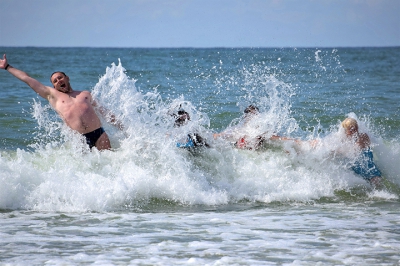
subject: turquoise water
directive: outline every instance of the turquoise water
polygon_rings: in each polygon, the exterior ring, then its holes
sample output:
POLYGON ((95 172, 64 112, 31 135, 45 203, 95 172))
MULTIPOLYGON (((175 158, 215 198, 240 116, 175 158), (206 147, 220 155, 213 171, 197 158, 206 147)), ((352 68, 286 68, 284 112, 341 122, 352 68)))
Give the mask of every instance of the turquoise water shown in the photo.
POLYGON ((126 127, 125 134, 103 120, 104 127, 111 137, 113 151, 89 152, 79 136, 70 131, 44 100, 39 98, 29 87, 6 72, 0 70, 0 206, 1 262, 15 264, 30 262, 34 264, 149 264, 174 265, 178 264, 211 265, 279 265, 288 264, 311 265, 395 265, 400 263, 399 211, 400 181, 400 107, 400 48, 346 48, 226 49, 32 48, 0 47, 1 53, 6 53, 10 64, 25 71, 46 85, 50 85, 49 75, 59 69, 69 75, 73 90, 90 90, 96 100, 116 114, 126 127), (345 161, 331 151, 339 147, 340 123, 348 114, 359 120, 361 130, 370 136, 376 162, 383 173, 386 187, 382 190, 373 190, 368 183, 348 169, 345 161), (250 134, 279 134, 304 140, 319 139, 323 144, 315 148, 287 143, 268 143, 258 151, 238 150, 228 141, 213 138, 213 134, 235 125, 249 103, 257 105, 261 112, 250 134), (200 132, 212 148, 193 151, 177 148, 175 143, 192 131, 200 132), (191 121, 186 127, 174 128, 170 114, 180 106, 191 113, 191 121))

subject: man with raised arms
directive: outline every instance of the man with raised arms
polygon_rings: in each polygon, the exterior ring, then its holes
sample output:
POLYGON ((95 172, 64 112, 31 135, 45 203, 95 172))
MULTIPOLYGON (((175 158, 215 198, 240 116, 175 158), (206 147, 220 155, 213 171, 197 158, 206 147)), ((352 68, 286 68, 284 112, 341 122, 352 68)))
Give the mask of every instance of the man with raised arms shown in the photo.
MULTIPOLYGON (((31 77, 26 73, 10 65, 7 60, 6 54, 4 54, 2 59, 0 59, 0 68, 4 69, 20 80, 24 82, 43 98, 47 99, 52 107, 60 116, 69 127, 74 130, 85 136, 86 141, 90 148, 95 147, 99 150, 111 149, 109 137, 102 127, 101 122, 94 109, 97 105, 88 91, 74 91, 70 85, 69 78, 64 72, 55 72, 50 76, 50 80, 53 85, 53 88, 44 85, 31 77)), ((111 119, 111 123, 122 129, 122 125, 117 121, 113 115, 110 115, 111 119)), ((99 110, 102 115, 106 115, 107 111, 99 106, 99 110)))

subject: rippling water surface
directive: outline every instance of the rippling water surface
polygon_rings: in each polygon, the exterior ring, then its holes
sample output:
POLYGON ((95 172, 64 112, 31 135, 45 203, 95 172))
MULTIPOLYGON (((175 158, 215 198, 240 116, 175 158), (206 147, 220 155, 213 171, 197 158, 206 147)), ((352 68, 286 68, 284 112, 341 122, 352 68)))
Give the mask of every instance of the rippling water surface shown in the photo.
POLYGON ((50 85, 49 75, 56 70, 64 71, 70 76, 72 88, 76 90, 90 90, 97 101, 112 111, 125 124, 126 132, 120 131, 104 120, 104 127, 111 137, 113 151, 89 151, 80 137, 66 127, 45 100, 38 98, 30 88, 4 71, 0 73, 0 262, 6 264, 77 264, 188 265, 395 265, 400 263, 399 207, 400 183, 400 107, 400 48, 280 49, 162 49, 24 48, 2 47, 1 52, 6 53, 10 64, 25 71, 46 85, 50 85), (375 160, 384 175, 384 189, 376 190, 349 169, 345 160, 332 151, 340 145, 340 122, 348 115, 358 118, 361 131, 370 135, 375 160), (266 142, 258 151, 237 149, 228 141, 213 138, 213 134, 240 123, 243 111, 250 104, 257 105, 261 113, 250 124, 246 134, 280 134, 306 142, 317 138, 321 146, 299 145, 293 142, 266 142), (177 148, 176 143, 192 132, 199 132, 211 146, 194 150, 177 148), (181 107, 190 113, 191 120, 185 127, 173 128, 174 118, 170 115, 181 107))

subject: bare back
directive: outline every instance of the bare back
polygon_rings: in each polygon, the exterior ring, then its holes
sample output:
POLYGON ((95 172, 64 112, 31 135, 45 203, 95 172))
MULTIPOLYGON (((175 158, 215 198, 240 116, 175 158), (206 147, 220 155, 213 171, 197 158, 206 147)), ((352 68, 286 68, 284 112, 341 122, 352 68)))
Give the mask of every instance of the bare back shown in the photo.
POLYGON ((359 132, 358 137, 356 142, 357 144, 360 148, 360 149, 364 149, 369 147, 370 145, 370 141, 369 136, 365 133, 360 133, 359 132))

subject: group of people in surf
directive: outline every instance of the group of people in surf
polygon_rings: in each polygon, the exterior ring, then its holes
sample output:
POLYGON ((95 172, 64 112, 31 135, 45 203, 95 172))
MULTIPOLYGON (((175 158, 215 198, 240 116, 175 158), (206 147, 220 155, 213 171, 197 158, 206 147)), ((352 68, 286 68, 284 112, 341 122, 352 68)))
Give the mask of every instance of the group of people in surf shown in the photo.
MULTIPOLYGON (((346 150, 338 150, 337 152, 345 154, 352 158, 353 158, 350 168, 358 175, 369 182, 373 187, 378 188, 381 186, 382 175, 380 170, 374 162, 372 149, 371 148, 371 141, 367 133, 363 133, 359 132, 358 120, 348 117, 341 122, 344 133, 342 140, 346 150)), ((302 145, 306 143, 310 146, 314 148, 318 145, 319 140, 315 139, 310 141, 305 141, 284 136, 272 135, 266 138, 267 134, 260 134, 254 137, 250 137, 246 135, 234 134, 231 128, 220 133, 213 134, 215 139, 220 137, 233 141, 235 147, 241 149, 256 150, 262 147, 263 143, 269 140, 276 141, 289 141, 293 142, 297 145, 302 145)), ((244 111, 243 122, 243 126, 260 113, 259 110, 255 105, 249 105, 244 111)))
MULTIPOLYGON (((18 79, 24 82, 43 98, 48 100, 53 109, 57 112, 66 124, 73 130, 83 135, 90 149, 95 147, 99 150, 111 149, 109 137, 103 128, 100 119, 95 110, 96 109, 114 125, 123 130, 123 124, 110 112, 106 109, 98 105, 92 97, 91 93, 87 91, 76 91, 71 88, 69 77, 63 72, 57 71, 50 75, 50 81, 54 87, 44 85, 24 72, 10 65, 5 54, 0 60, 0 68, 7 71, 18 79)), ((373 160, 373 154, 369 144, 371 144, 369 136, 365 133, 360 133, 357 121, 352 118, 346 118, 341 124, 344 129, 346 137, 350 142, 352 147, 348 147, 357 151, 357 158, 351 167, 353 171, 368 181, 375 187, 379 187, 382 177, 381 172, 375 164, 373 160)), ((252 137, 245 135, 239 136, 230 129, 213 135, 214 139, 221 138, 233 142, 235 147, 241 149, 258 150, 266 140, 280 141, 291 141, 300 142, 300 140, 274 135, 267 137, 263 134, 252 137)), ((184 141, 177 143, 177 147, 210 147, 206 140, 197 133, 190 133, 184 141)), ((190 119, 190 114, 181 108, 177 113, 173 114, 175 121, 174 127, 180 127, 186 124, 190 119)), ((243 124, 248 123, 253 118, 259 114, 259 109, 255 105, 250 105, 244 111, 243 124)))

